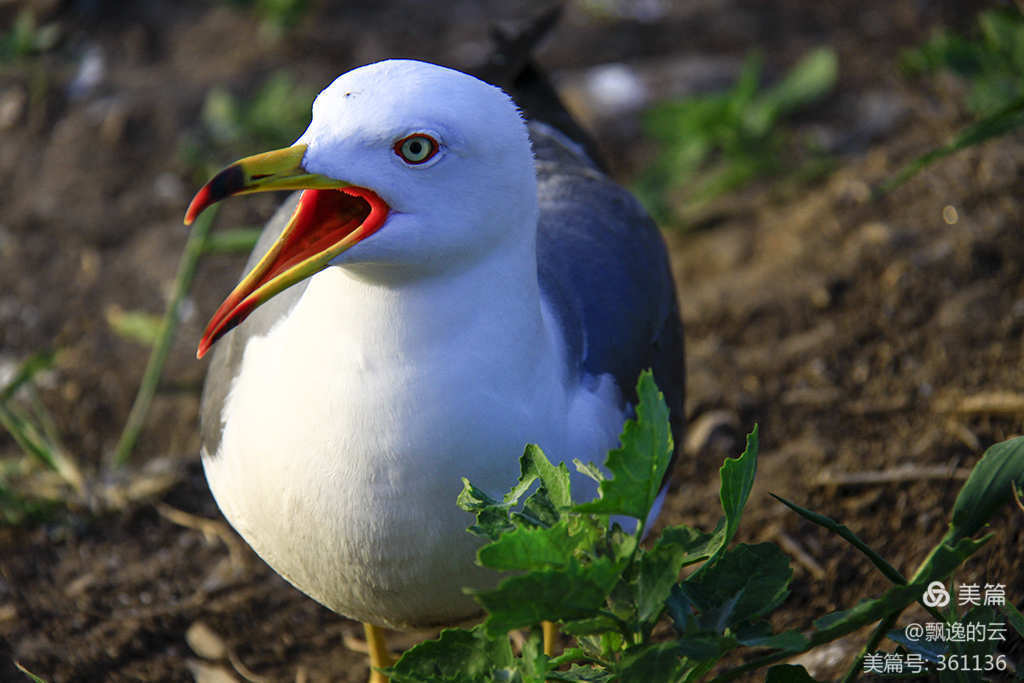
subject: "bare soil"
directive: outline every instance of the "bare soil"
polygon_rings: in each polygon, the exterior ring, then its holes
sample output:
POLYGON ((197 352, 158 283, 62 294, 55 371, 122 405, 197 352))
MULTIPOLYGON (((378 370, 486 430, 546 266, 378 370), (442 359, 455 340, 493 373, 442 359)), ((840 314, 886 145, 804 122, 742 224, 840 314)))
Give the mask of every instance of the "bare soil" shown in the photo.
MULTIPOLYGON (((884 590, 886 581, 854 549, 789 512, 767 494, 771 491, 842 521, 908 574, 941 536, 963 476, 987 446, 1021 432, 1024 408, 1024 138, 1018 133, 947 159, 880 201, 869 190, 914 156, 944 141, 969 119, 959 104, 962 86, 949 79, 910 81, 897 68, 900 51, 925 39, 938 25, 967 30, 980 3, 904 1, 724 0, 661 4, 665 14, 653 21, 597 11, 618 3, 574 3, 537 58, 572 95, 591 66, 622 61, 655 80, 692 64, 738 64, 751 48, 762 51, 768 77, 776 77, 813 46, 830 45, 840 54, 840 80, 835 94, 798 118, 797 127, 829 142, 837 170, 810 185, 767 179, 715 205, 698 232, 668 233, 687 330, 691 440, 661 522, 712 526, 717 518, 717 469, 722 457, 740 452, 743 433, 760 424, 763 458, 741 538, 781 543, 794 558, 794 588, 776 624, 791 628, 884 590)), ((179 152, 212 85, 244 96, 280 66, 317 90, 346 69, 389 56, 415 57, 464 68, 486 55, 488 22, 524 20, 548 2, 416 2, 316 2, 285 37, 271 39, 253 14, 233 4, 153 0, 131 3, 40 0, 0 4, 0 29, 26 4, 62 27, 62 42, 46 54, 0 64, 0 314, 0 361, 9 365, 43 348, 64 350, 42 394, 68 449, 92 472, 109 459, 146 362, 146 349, 113 333, 104 318, 110 307, 161 313, 186 235, 180 220, 195 182, 179 152), (104 77, 83 95, 68 94, 84 56, 97 49, 104 55, 104 77)), ((176 482, 150 499, 97 515, 81 510, 0 531, 0 680, 21 680, 13 660, 51 681, 188 681, 219 666, 202 647, 225 643, 236 661, 266 680, 366 680, 359 625, 332 614, 288 586, 223 527, 182 518, 176 511, 219 520, 198 463, 197 406, 205 365, 192 357, 202 324, 234 283, 243 260, 241 255, 205 258, 162 387, 129 474, 141 477, 144 463, 169 465, 176 482)), ((1024 601, 1024 512, 1010 506, 991 523, 996 538, 955 578, 962 583, 1004 583, 1008 600, 1024 601)), ((651 158, 633 117, 602 118, 582 96, 570 96, 625 183, 651 158)), ((219 225, 258 224, 270 214, 272 197, 227 204, 219 225)), ((832 678, 863 642, 861 637, 810 663, 819 677, 832 678)), ((0 433, 0 458, 17 455, 15 442, 0 433)), ((1021 643, 1006 648, 1021 663, 1021 643)), ((399 647, 418 637, 398 635, 399 647)))

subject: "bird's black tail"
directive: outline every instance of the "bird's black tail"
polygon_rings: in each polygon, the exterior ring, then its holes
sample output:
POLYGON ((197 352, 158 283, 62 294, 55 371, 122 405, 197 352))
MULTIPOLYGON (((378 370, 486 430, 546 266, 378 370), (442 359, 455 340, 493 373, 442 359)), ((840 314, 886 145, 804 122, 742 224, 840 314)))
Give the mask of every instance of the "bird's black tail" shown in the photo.
POLYGON ((573 118, 560 99, 552 82, 534 59, 533 54, 539 45, 558 23, 563 9, 562 4, 556 4, 515 29, 492 26, 490 30, 494 48, 487 60, 471 71, 480 79, 500 87, 511 95, 528 119, 543 122, 553 127, 573 141, 582 146, 587 155, 604 171, 605 166, 593 139, 573 118))

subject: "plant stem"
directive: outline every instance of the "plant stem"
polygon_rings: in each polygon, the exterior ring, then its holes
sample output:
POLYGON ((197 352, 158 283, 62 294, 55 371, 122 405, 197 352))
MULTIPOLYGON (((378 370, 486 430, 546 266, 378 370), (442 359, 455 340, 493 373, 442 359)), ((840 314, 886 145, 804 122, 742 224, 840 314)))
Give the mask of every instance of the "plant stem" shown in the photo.
POLYGON ((877 624, 868 640, 858 653, 851 665, 841 680, 841 683, 850 683, 856 679, 862 667, 864 659, 869 652, 874 652, 887 633, 891 630, 902 611, 902 610, 891 614, 877 624))
POLYGON ((203 253, 208 234, 214 222, 217 211, 215 206, 207 210, 196 220, 185 246, 174 284, 171 297, 161 325, 160 332, 152 350, 133 405, 115 451, 114 463, 119 466, 127 462, 135 446, 144 424, 154 397, 178 326, 180 305, 190 288, 198 262, 203 253))

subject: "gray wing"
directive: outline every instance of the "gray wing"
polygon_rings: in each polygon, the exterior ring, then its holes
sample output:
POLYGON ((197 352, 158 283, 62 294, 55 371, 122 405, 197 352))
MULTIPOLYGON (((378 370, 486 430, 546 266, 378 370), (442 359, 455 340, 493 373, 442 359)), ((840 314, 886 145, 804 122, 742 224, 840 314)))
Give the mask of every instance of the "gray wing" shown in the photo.
MULTIPOLYGON (((222 433, 222 409, 234 377, 238 372, 247 341, 250 337, 262 335, 298 301, 306 287, 308 281, 302 281, 278 294, 254 310, 243 323, 229 332, 215 344, 205 382, 201 401, 200 416, 201 447, 203 453, 211 458, 217 453, 222 433)), ((269 249, 286 225, 297 204, 301 192, 294 192, 268 221, 242 273, 248 273, 269 249)))
POLYGON ((635 385, 641 370, 651 368, 670 410, 676 453, 682 444, 684 427, 685 369, 683 331, 675 289, 664 241, 656 225, 634 198, 597 169, 580 148, 556 130, 544 124, 531 122, 530 129, 538 171, 540 212, 538 231, 538 272, 541 289, 558 316, 568 346, 570 369, 585 383, 589 377, 610 373, 629 402, 636 402, 635 385))

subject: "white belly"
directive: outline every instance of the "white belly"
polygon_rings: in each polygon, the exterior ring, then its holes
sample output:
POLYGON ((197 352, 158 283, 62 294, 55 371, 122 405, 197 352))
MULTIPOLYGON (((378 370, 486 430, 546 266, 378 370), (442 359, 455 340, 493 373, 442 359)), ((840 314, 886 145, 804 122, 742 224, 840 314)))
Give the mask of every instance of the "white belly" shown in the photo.
POLYGON ((621 416, 606 398, 589 394, 581 400, 566 390, 559 354, 552 350, 531 366, 516 367, 506 350, 472 348, 472 329, 445 347, 390 351, 352 339, 350 313, 331 314, 320 299, 334 297, 331 270, 317 275, 292 313, 266 336, 252 339, 223 409, 224 430, 217 455, 204 458, 205 471, 216 500, 230 522, 265 561, 297 587, 335 612, 366 622, 400 628, 415 628, 459 621, 473 616, 479 609, 462 588, 489 586, 498 576, 473 564, 479 540, 464 530, 473 520, 455 503, 463 477, 499 497, 518 477, 518 460, 526 443, 538 443, 554 459, 600 459, 621 425, 621 416), (582 430, 569 428, 572 422, 590 425, 582 430))

